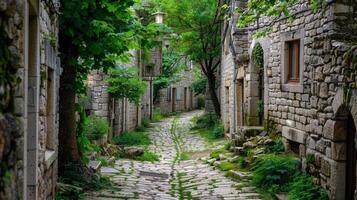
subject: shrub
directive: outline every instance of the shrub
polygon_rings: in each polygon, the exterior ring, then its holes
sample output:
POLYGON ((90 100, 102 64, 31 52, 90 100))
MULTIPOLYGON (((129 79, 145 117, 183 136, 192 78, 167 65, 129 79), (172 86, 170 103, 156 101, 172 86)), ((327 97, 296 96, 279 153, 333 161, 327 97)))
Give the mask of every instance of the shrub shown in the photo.
POLYGON ((107 121, 99 117, 95 116, 89 116, 84 120, 83 127, 82 126, 84 135, 88 137, 91 140, 96 140, 100 139, 104 137, 104 135, 108 134, 110 127, 109 129, 109 125, 107 121))
POLYGON ((205 106, 205 97, 200 95, 199 97, 198 95, 197 101, 197 105, 198 109, 203 109, 205 106))
POLYGON ((289 196, 289 200, 328 200, 328 196, 326 192, 321 186, 315 185, 314 185, 312 181, 312 177, 306 175, 302 175, 296 177, 290 187, 289 196))
POLYGON ((162 115, 160 110, 155 110, 153 113, 153 117, 152 121, 155 122, 161 121, 164 117, 164 115, 162 115))
POLYGON ((226 142, 228 143, 224 144, 224 148, 225 150, 230 151, 232 146, 232 142, 226 142))
POLYGON ((275 153, 280 153, 284 152, 285 148, 284 149, 284 145, 281 139, 281 138, 277 139, 274 141, 275 142, 267 146, 267 149, 270 151, 268 152, 275 153))
POLYGON ((218 123, 216 123, 212 131, 212 134, 215 139, 221 138, 224 137, 224 127, 222 123, 220 122, 218 123))
POLYGON ((210 154, 210 157, 213 158, 218 159, 220 154, 223 154, 229 152, 227 151, 223 148, 219 148, 221 149, 217 149, 213 150, 210 154))
POLYGON ((143 161, 151 161, 151 162, 155 161, 159 161, 159 155, 155 154, 155 153, 148 150, 145 150, 143 155, 133 158, 136 160, 143 161))
POLYGON ((211 128, 215 126, 219 121, 219 117, 214 113, 210 112, 211 113, 207 113, 201 116, 195 117, 193 119, 194 124, 193 128, 195 129, 206 128, 211 128))
POLYGON ((252 171, 253 169, 253 183, 257 186, 271 193, 276 192, 283 191, 287 191, 287 183, 289 183, 298 172, 299 161, 295 160, 290 156, 280 156, 272 154, 267 154, 259 157, 253 164, 252 171))
POLYGON ((142 126, 146 128, 150 127, 150 119, 148 118, 143 118, 141 124, 142 126))
POLYGON ((147 145, 151 144, 151 140, 148 135, 142 132, 124 132, 118 136, 113 137, 112 141, 115 144, 130 146, 139 145, 147 145))
POLYGON ((224 162, 221 162, 218 166, 219 169, 223 171, 227 171, 229 170, 236 169, 237 167, 237 165, 233 163, 226 161, 222 161, 224 162))

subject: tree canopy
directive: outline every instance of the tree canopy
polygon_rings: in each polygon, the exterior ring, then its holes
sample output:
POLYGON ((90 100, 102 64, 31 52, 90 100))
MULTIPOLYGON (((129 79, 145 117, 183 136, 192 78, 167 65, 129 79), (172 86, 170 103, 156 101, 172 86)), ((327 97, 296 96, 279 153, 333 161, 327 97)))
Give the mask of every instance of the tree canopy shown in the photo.
POLYGON ((225 2, 224 0, 202 0, 198 1, 186 0, 167 0, 165 1, 155 0, 150 1, 155 4, 158 11, 162 11, 166 13, 166 24, 170 27, 172 27, 174 33, 178 34, 179 38, 176 44, 172 44, 177 47, 178 51, 189 57, 189 58, 200 66, 203 73, 207 78, 211 98, 217 114, 220 115, 220 106, 216 89, 217 85, 216 80, 216 73, 220 64, 221 44, 221 24, 223 20, 225 6, 223 6, 225 2))

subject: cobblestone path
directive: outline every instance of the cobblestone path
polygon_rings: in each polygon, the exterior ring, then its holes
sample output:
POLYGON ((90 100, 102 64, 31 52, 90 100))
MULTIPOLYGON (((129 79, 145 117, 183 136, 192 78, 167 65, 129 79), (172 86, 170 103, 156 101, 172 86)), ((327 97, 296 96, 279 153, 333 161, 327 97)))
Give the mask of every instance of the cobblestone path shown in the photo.
POLYGON ((102 200, 115 199, 153 199, 157 200, 184 199, 230 199, 234 200, 247 199, 259 199, 259 195, 255 193, 253 187, 244 187, 238 190, 234 187, 237 183, 225 177, 223 173, 213 168, 199 159, 189 160, 181 160, 181 156, 182 152, 191 152, 199 157, 208 153, 208 149, 212 148, 203 138, 189 133, 190 120, 194 115, 202 114, 198 111, 185 113, 176 119, 170 118, 155 124, 148 132, 154 143, 149 148, 161 156, 159 162, 144 162, 129 160, 117 160, 113 167, 105 167, 101 170, 103 175, 110 176, 112 180, 119 186, 120 190, 106 190, 90 194, 86 199, 91 200, 104 199, 102 200))

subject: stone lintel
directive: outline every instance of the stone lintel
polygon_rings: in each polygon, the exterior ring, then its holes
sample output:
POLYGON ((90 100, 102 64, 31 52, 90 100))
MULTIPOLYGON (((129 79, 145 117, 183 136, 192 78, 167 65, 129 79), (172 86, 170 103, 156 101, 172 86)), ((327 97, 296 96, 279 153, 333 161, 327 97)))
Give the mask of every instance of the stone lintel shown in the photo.
POLYGON ((307 133, 303 131, 293 128, 285 126, 283 126, 282 129, 282 136, 289 140, 302 144, 306 144, 305 143, 307 137, 307 133))

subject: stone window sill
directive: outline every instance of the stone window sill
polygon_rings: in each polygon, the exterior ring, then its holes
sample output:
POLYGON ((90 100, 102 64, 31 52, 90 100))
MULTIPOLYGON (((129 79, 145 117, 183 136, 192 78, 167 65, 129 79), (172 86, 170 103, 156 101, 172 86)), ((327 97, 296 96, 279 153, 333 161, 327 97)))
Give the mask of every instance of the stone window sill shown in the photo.
POLYGON ((291 83, 282 84, 281 86, 281 90, 284 92, 301 93, 303 93, 303 85, 299 83, 295 83, 289 82, 291 83))
POLYGON ((46 150, 45 153, 45 161, 46 169, 48 169, 53 163, 56 160, 57 156, 57 152, 53 150, 46 150))

